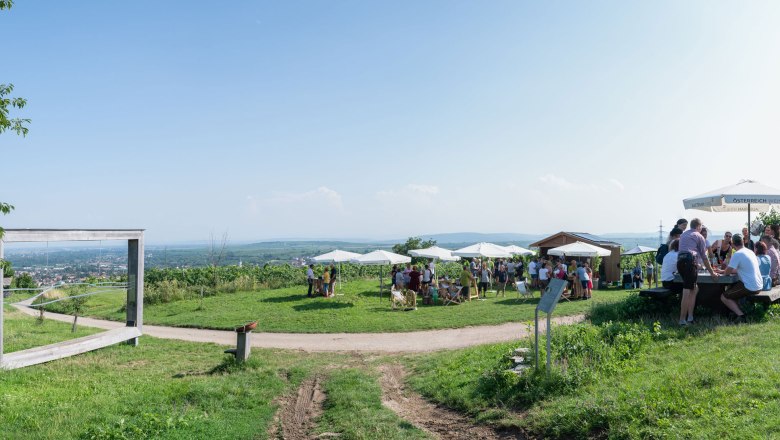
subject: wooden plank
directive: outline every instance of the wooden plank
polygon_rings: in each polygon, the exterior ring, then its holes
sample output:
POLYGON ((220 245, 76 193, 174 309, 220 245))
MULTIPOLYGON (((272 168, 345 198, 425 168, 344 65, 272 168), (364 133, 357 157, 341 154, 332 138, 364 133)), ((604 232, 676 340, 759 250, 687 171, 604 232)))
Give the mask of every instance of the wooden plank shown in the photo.
POLYGON ((87 352, 137 338, 141 335, 141 331, 136 327, 123 327, 76 339, 6 354, 0 364, 0 369, 15 369, 47 362, 87 352))
MULTIPOLYGON (((143 238, 136 240, 128 240, 128 279, 127 296, 126 319, 127 325, 142 328, 143 312, 144 268, 144 249, 143 238)), ((138 341, 135 340, 130 343, 137 345, 138 341)))
POLYGON ((35 242, 58 241, 88 241, 111 240, 134 240, 142 237, 144 229, 119 229, 115 230, 107 229, 7 229, 2 241, 9 242, 35 242))
POLYGON ((772 303, 776 301, 780 300, 780 286, 776 286, 769 291, 762 291, 755 295, 746 297, 752 301, 763 303, 772 303))
MULTIPOLYGON (((720 275, 715 281, 709 273, 699 273, 697 279, 697 284, 732 284, 737 283, 738 279, 736 275, 720 275)), ((682 278, 679 273, 675 273, 674 277, 674 282, 682 283, 682 278)))
POLYGON ((659 299, 669 297, 673 292, 669 289, 661 287, 653 288, 640 291, 639 295, 644 297, 655 298, 659 299))
MULTIPOLYGON (((3 327, 4 329, 4 303, 3 280, 3 271, 0 267, 0 365, 2 365, 4 348, 3 344, 4 336, 3 327)), ((4 259, 4 244, 2 240, 0 240, 0 260, 4 259)))

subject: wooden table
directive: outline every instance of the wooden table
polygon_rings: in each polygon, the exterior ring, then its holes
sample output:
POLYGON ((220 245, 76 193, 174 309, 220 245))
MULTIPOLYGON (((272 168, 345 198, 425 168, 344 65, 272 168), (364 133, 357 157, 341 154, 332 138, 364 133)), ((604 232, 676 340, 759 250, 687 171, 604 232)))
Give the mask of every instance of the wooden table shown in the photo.
MULTIPOLYGON (((696 300, 696 306, 703 305, 716 311, 723 312, 728 310, 722 302, 720 298, 726 287, 734 284, 739 281, 736 275, 722 275, 715 279, 707 272, 699 272, 697 282, 699 288, 696 300)), ((674 283, 678 283, 682 284, 682 279, 679 274, 675 274, 674 283)))

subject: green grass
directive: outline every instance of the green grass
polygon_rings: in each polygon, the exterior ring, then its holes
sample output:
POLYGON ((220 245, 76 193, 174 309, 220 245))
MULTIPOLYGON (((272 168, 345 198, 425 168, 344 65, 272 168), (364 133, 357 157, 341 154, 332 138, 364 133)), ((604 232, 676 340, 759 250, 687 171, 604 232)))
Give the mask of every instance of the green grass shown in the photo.
POLYGON ((4 319, 4 352, 7 353, 59 342, 80 337, 99 332, 100 330, 78 325, 76 333, 70 333, 70 325, 46 319, 40 322, 6 305, 4 319))
MULTIPOLYGON (((532 320, 538 299, 538 291, 536 299, 518 302, 516 292, 508 291, 505 298, 495 298, 495 293, 490 293, 487 301, 474 301, 452 306, 423 306, 420 300, 417 311, 400 312, 391 310, 387 293, 379 301, 378 294, 378 280, 357 280, 345 283, 343 296, 327 299, 321 297, 306 298, 306 287, 298 287, 218 295, 198 300, 184 300, 144 307, 144 322, 150 324, 203 328, 226 329, 247 321, 260 320, 259 330, 271 332, 327 333, 332 332, 399 332, 430 329, 451 328, 532 320)), ((114 293, 91 296, 86 306, 86 315, 124 321, 124 295, 114 293)), ((594 291, 593 301, 561 302, 555 312, 557 316, 583 313, 589 310, 592 304, 616 301, 626 296, 625 290, 594 291)))
POLYGON ((358 369, 345 369, 333 371, 324 386, 327 397, 324 406, 324 413, 320 419, 319 432, 338 432, 343 435, 338 438, 350 439, 423 439, 428 438, 426 434, 409 423, 401 419, 381 404, 381 389, 377 382, 377 377, 358 369))
MULTIPOLYGON (((427 438, 423 433, 381 405, 381 391, 373 364, 361 364, 360 368, 337 369, 339 365, 354 364, 354 359, 340 354, 308 354, 279 350, 253 350, 249 363, 239 365, 223 354, 224 346, 172 341, 143 336, 138 347, 119 344, 88 353, 48 363, 10 371, 0 371, 0 423, 3 439, 194 439, 267 438, 268 429, 278 408, 274 400, 284 394, 295 393, 296 388, 309 377, 327 370, 323 387, 326 393, 323 416, 317 421, 317 432, 336 432, 344 439, 412 439, 427 438)), ((98 331, 81 328, 77 334, 71 334, 69 324, 46 320, 41 324, 31 317, 7 308, 4 327, 7 352, 64 340, 98 331)))
POLYGON ((416 371, 410 380, 412 386, 431 399, 499 425, 519 425, 541 438, 775 438, 780 429, 780 348, 780 320, 775 317, 769 321, 740 326, 730 325, 719 317, 705 318, 691 329, 679 329, 669 321, 653 325, 652 321, 637 324, 645 327, 644 334, 632 340, 639 328, 626 323, 594 325, 559 329, 553 343, 556 365, 551 379, 545 379, 544 374, 529 375, 524 379, 502 371, 508 367, 507 354, 515 347, 530 343, 498 344, 407 358, 416 371), (592 338, 599 333, 612 335, 613 341, 605 343, 592 338), (584 335, 580 342, 571 336, 584 335))
MULTIPOLYGON (((272 399, 296 388, 304 378, 324 363, 338 362, 343 357, 336 355, 309 356, 284 351, 254 350, 251 361, 244 366, 236 366, 222 353, 224 346, 162 340, 144 336, 137 348, 120 344, 77 356, 45 364, 0 373, 0 423, 3 439, 118 438, 158 438, 181 439, 204 438, 264 438, 276 409, 272 399)), ((8 351, 39 345, 72 337, 69 324, 47 321, 41 327, 31 318, 17 313, 6 314, 5 331, 8 351)))

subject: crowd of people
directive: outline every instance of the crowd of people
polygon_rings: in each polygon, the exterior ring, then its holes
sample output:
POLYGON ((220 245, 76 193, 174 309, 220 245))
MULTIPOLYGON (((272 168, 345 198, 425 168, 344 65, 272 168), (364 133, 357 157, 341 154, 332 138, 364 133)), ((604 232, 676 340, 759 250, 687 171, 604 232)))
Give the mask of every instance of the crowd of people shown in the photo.
POLYGON ((748 228, 742 228, 742 234, 725 233, 722 239, 717 240, 713 243, 709 243, 707 230, 699 218, 690 220, 690 229, 687 219, 680 219, 670 233, 666 243, 659 248, 656 257, 661 265, 661 280, 664 287, 673 290, 679 289, 678 284, 674 282, 676 273, 682 280, 682 295, 679 325, 685 326, 694 322, 694 309, 699 288, 697 282, 700 269, 704 269, 715 279, 722 275, 735 275, 738 281, 726 287, 720 298, 722 302, 733 314, 736 320, 745 321, 745 314, 739 304, 742 299, 769 290, 780 283, 780 231, 777 225, 766 226, 759 241, 755 242, 751 239, 748 228))
POLYGON ((429 302, 431 298, 431 286, 435 283, 438 287, 436 293, 440 296, 457 301, 463 298, 468 298, 472 288, 476 287, 479 296, 486 298, 488 287, 493 285, 498 293, 505 297, 507 285, 514 286, 516 281, 523 279, 525 265, 520 257, 504 259, 500 258, 494 260, 475 258, 463 265, 463 270, 460 275, 451 279, 447 276, 437 277, 434 262, 426 264, 419 269, 417 265, 407 263, 405 267, 393 266, 391 273, 394 289, 399 290, 411 290, 423 296, 425 302, 429 302))
POLYGON ((324 267, 322 275, 319 277, 315 276, 314 269, 314 264, 310 264, 306 273, 308 289, 307 296, 312 297, 317 294, 327 297, 335 296, 335 286, 338 272, 334 263, 324 267))
POLYGON ((568 264, 561 258, 534 258, 526 265, 522 258, 505 258, 490 259, 474 258, 464 265, 461 273, 451 279, 447 276, 436 277, 434 262, 419 267, 410 263, 403 266, 393 266, 391 273, 394 289, 398 291, 410 290, 423 297, 426 303, 431 301, 431 286, 436 285, 436 294, 440 297, 458 301, 471 297, 472 289, 476 289, 476 296, 486 300, 488 288, 496 291, 496 296, 505 297, 508 285, 512 289, 518 288, 517 281, 526 282, 526 269, 531 282, 526 284, 526 288, 544 290, 553 278, 558 278, 567 281, 566 292, 570 298, 591 299, 593 287, 593 272, 588 262, 579 262, 573 260, 568 264))

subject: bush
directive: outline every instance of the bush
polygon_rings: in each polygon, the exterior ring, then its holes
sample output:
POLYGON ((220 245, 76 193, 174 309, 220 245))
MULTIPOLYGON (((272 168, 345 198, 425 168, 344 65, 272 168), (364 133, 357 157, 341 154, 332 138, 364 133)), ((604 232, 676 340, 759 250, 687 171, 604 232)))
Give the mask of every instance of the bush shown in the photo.
MULTIPOLYGON (((531 369, 519 376, 507 371, 512 365, 509 353, 498 362, 493 369, 480 378, 476 391, 486 400, 498 405, 508 405, 514 407, 524 407, 547 397, 570 393, 581 386, 592 382, 598 377, 612 374, 630 367, 634 359, 648 344, 654 338, 653 330, 639 323, 608 322, 598 326, 583 324, 557 327, 552 333, 551 350, 552 355, 551 370, 548 376, 544 366, 546 362, 545 339, 540 337, 540 347, 539 370, 531 369)), ((529 359, 534 364, 534 350, 529 359)))
POLYGON ((595 324, 600 324, 612 321, 627 321, 631 322, 663 320, 667 317, 674 311, 679 311, 679 299, 675 296, 671 296, 664 299, 654 299, 644 298, 634 293, 620 301, 612 303, 595 304, 588 314, 588 318, 595 324))

